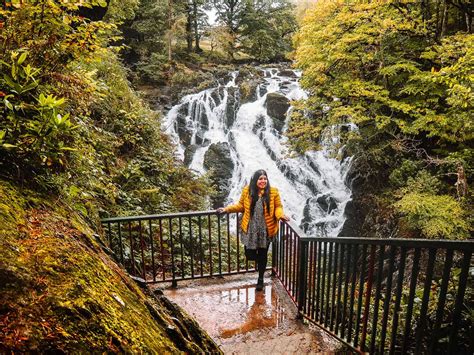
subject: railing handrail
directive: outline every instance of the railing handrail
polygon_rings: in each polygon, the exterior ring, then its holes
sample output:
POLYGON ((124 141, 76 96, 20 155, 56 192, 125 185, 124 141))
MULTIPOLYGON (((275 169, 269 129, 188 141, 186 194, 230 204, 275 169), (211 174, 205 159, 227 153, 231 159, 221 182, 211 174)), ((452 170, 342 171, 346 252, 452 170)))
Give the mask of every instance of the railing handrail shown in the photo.
POLYGON ((344 237, 307 236, 294 222, 281 220, 282 224, 287 225, 297 234, 301 242, 309 242, 313 241, 332 242, 350 244, 375 245, 402 246, 410 248, 414 247, 429 248, 441 248, 461 250, 470 251, 474 252, 474 239, 464 240, 436 239, 438 240, 418 238, 368 238, 344 237))
POLYGON ((304 237, 299 237, 302 242, 320 241, 325 242, 332 242, 348 244, 369 245, 376 245, 395 246, 413 248, 441 248, 461 250, 470 251, 474 251, 474 240, 444 240, 418 239, 407 239, 401 238, 397 239, 393 238, 389 239, 379 238, 364 238, 342 237, 304 237))
MULTIPOLYGON (((407 238, 367 238, 345 237, 332 237, 316 236, 312 237, 308 236, 292 221, 285 221, 281 220, 281 223, 288 225, 299 237, 302 242, 313 241, 335 242, 348 244, 377 245, 386 245, 428 248, 436 248, 459 249, 466 250, 474 252, 474 240, 440 240, 407 238)), ((133 216, 128 216, 114 217, 101 219, 101 223, 108 223, 147 220, 154 220, 181 217, 188 217, 209 215, 218 214, 217 210, 208 210, 206 211, 195 211, 160 214, 133 216)), ((230 213, 222 213, 223 216, 230 213)))
MULTIPOLYGON (((441 337, 439 333, 444 317, 444 309, 447 304, 448 287, 454 287, 448 319, 451 329, 449 333, 449 350, 456 344, 457 331, 460 327, 464 298, 471 273, 469 272, 474 251, 474 240, 391 239, 346 237, 308 236, 292 221, 281 220, 279 233, 274 240, 272 247, 272 274, 279 278, 288 294, 298 308, 299 315, 309 320, 356 351, 384 352, 390 346, 391 353, 403 345, 402 352, 408 349, 410 341, 415 341, 417 354, 424 347, 431 349, 437 347, 441 337), (428 329, 426 318, 431 303, 436 302, 436 319, 433 334, 427 335, 428 329), (414 304, 416 296, 422 300, 418 311, 419 319, 414 319, 414 304), (400 317, 403 297, 407 297, 405 316, 403 323, 400 317), (454 286, 449 286, 454 273, 459 273, 454 286), (434 290, 432 283, 435 276, 437 280, 434 290), (429 344, 422 345, 425 336, 429 344), (435 271, 435 262, 439 266, 435 271)), ((108 235, 109 245, 119 250, 121 263, 147 282, 171 282, 175 287, 178 280, 183 280, 254 271, 256 267, 249 266, 248 260, 243 262, 243 248, 239 241, 239 213, 219 213, 215 210, 209 210, 136 216, 105 218, 101 220, 108 235)))
POLYGON ((183 217, 203 216, 206 215, 218 214, 217 210, 209 210, 207 211, 198 211, 182 212, 162 214, 145 215, 133 216, 128 216, 105 218, 101 219, 101 223, 125 222, 131 221, 150 220, 170 218, 183 217))

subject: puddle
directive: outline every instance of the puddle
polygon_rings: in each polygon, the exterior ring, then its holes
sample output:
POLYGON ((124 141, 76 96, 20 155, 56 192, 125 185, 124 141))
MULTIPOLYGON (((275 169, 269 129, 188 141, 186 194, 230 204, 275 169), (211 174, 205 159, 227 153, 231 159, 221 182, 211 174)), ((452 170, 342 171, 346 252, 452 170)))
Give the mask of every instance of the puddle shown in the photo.
POLYGON ((225 352, 238 354, 254 350, 257 345, 265 343, 264 349, 272 349, 280 353, 285 349, 285 353, 301 352, 306 353, 317 351, 331 351, 335 346, 334 340, 317 329, 311 329, 296 318, 297 314, 296 308, 278 280, 266 277, 263 291, 255 291, 257 273, 229 276, 222 278, 195 280, 178 283, 178 289, 165 289, 164 293, 171 300, 180 306, 199 323, 225 352))
POLYGON ((254 285, 245 287, 232 289, 225 291, 220 291, 223 298, 228 297, 229 303, 237 303, 241 302, 245 304, 246 310, 241 316, 242 319, 239 325, 233 328, 224 329, 220 329, 219 336, 223 338, 229 338, 237 334, 243 334, 254 330, 271 327, 272 328, 277 328, 284 323, 285 317, 285 310, 281 303, 278 295, 271 285, 265 287, 264 291, 259 292, 255 291, 254 285))

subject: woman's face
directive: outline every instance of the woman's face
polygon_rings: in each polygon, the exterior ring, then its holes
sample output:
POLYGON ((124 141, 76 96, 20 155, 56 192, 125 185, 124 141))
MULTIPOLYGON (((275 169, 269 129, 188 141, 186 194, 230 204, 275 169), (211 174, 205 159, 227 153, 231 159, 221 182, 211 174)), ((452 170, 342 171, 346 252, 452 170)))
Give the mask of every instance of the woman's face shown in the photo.
POLYGON ((260 189, 264 189, 266 187, 267 183, 267 177, 264 175, 262 175, 258 178, 257 183, 257 187, 260 189))

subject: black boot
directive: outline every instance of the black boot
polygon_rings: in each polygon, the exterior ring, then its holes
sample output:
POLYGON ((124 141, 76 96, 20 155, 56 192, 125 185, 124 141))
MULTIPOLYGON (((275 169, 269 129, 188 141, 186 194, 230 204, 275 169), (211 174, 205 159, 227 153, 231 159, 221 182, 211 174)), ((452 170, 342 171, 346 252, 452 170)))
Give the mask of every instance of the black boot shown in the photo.
POLYGON ((256 291, 262 291, 263 289, 264 282, 263 277, 261 279, 259 276, 256 288, 256 291))

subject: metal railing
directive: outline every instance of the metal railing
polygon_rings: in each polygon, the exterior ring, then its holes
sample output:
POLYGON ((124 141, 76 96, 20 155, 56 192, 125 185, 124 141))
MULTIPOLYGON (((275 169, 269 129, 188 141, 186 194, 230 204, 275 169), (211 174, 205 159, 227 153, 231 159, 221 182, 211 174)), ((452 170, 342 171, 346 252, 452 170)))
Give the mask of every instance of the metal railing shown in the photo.
POLYGON ((218 214, 214 211, 202 211, 170 214, 107 218, 101 221, 106 233, 108 244, 118 260, 127 270, 131 275, 138 276, 150 283, 171 281, 173 286, 177 286, 177 281, 182 280, 233 274, 255 271, 255 263, 246 261, 243 245, 239 242, 239 214, 218 214))
MULTIPOLYGON (((278 235, 271 246, 272 269, 299 310, 299 314, 322 328, 358 352, 381 353, 473 353, 474 341, 471 315, 474 304, 472 253, 474 249, 474 241, 340 238, 318 237, 308 238, 294 224, 281 221, 278 235)), ((210 277, 255 271, 255 264, 246 261, 243 247, 239 241, 239 214, 218 214, 214 211, 102 219, 109 245, 119 262, 133 275, 141 277, 148 283, 171 282, 175 287, 179 280, 210 277)))
POLYGON ((275 242, 274 271, 299 309, 300 314, 359 352, 380 353, 449 353, 453 354, 472 353, 474 344, 472 323, 473 289, 472 255, 474 242, 470 241, 386 239, 336 238, 308 238, 292 224, 281 222, 279 234, 275 242))

